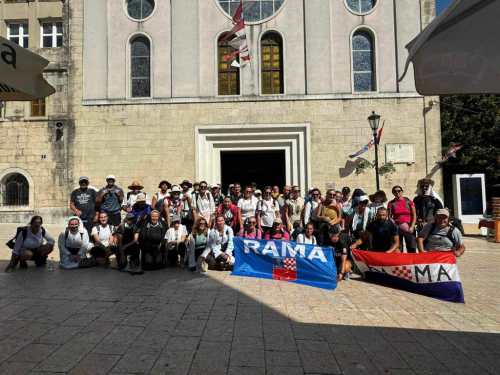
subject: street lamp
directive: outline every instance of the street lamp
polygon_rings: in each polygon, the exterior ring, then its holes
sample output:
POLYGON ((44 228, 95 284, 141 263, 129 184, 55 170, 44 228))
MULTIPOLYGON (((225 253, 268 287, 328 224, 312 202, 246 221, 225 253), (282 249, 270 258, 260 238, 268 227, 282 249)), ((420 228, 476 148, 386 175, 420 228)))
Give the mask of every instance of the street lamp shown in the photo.
POLYGON ((373 139, 375 147, 375 163, 376 181, 377 191, 380 190, 379 176, 378 155, 378 150, 377 133, 381 116, 376 114, 375 115, 375 111, 372 111, 372 115, 368 117, 368 120, 373 133, 373 139))

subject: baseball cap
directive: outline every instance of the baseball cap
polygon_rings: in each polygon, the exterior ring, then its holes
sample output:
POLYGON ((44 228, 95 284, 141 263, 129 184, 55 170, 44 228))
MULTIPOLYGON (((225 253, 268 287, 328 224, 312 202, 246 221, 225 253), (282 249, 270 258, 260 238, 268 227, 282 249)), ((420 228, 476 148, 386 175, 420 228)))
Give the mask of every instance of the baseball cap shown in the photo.
POLYGON ((181 189, 176 185, 174 185, 171 190, 171 192, 181 192, 181 189))
POLYGON ((273 224, 276 223, 280 223, 281 225, 282 221, 281 218, 275 218, 273 222, 273 224))
POLYGON ((109 174, 108 176, 107 174, 106 180, 111 179, 117 180, 116 179, 115 175, 111 174, 109 174))
POLYGON ((79 182, 85 181, 89 182, 89 178, 85 176, 83 176, 79 178, 79 182))
POLYGON ((359 197, 358 201, 360 202, 369 201, 369 200, 368 196, 364 195, 363 195, 359 197))
POLYGON ((172 220, 170 221, 174 222, 178 222, 176 221, 180 222, 181 220, 180 216, 176 215, 173 215, 172 220))
POLYGON ((146 202, 146 195, 142 193, 138 194, 137 197, 136 202, 146 202))
POLYGON ((125 218, 128 219, 135 219, 135 215, 133 213, 129 212, 130 213, 127 213, 125 218))
POLYGON ((255 189, 254 195, 261 194, 262 196, 262 194, 261 190, 257 189, 256 191, 255 189))
POLYGON ((335 235, 339 234, 341 230, 340 226, 336 225, 334 225, 330 227, 328 232, 330 236, 331 235, 335 235))
POLYGON ((350 188, 346 186, 347 187, 343 187, 342 190, 343 193, 345 191, 350 192, 350 188))
POLYGON ((450 216, 450 214, 448 210, 446 209, 439 209, 438 211, 437 209, 436 215, 444 215, 448 217, 450 216))
POLYGON ((218 188, 218 185, 216 183, 212 183, 214 184, 211 184, 211 189, 216 188, 218 188))

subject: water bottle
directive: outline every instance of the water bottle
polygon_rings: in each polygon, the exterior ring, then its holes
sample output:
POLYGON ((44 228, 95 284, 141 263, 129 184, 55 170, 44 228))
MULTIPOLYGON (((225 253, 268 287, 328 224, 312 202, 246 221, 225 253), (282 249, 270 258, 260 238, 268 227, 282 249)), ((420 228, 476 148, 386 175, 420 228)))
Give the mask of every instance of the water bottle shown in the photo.
POLYGON ((54 259, 52 256, 49 264, 49 271, 54 271, 54 259))

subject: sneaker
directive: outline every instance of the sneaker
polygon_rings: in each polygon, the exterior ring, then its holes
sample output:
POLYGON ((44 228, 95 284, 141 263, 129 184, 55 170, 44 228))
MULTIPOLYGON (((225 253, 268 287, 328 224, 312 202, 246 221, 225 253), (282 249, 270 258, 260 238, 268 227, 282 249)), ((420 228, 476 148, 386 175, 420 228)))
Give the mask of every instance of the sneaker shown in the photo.
POLYGON ((345 273, 343 277, 343 280, 348 281, 350 277, 349 278, 349 273, 345 273))
POLYGON ((200 273, 205 272, 205 274, 208 270, 208 265, 205 261, 205 259, 200 256, 198 259, 197 264, 198 268, 200 271, 200 273))
POLYGON ((199 271, 199 274, 202 275, 206 275, 209 273, 205 271, 199 271))
POLYGON ((184 259, 182 256, 180 259, 180 267, 181 269, 185 269, 186 267, 186 263, 185 265, 184 259))
POLYGON ((20 267, 21 268, 28 268, 28 265, 26 261, 22 260, 19 261, 20 267))

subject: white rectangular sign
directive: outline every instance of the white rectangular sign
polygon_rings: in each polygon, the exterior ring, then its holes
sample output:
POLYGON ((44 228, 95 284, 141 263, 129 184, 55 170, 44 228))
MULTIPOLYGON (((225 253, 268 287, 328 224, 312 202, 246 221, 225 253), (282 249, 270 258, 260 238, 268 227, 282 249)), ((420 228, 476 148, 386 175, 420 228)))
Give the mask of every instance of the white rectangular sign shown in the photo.
POLYGON ((415 144, 386 144, 386 162, 391 162, 395 164, 398 163, 415 163, 415 144))

